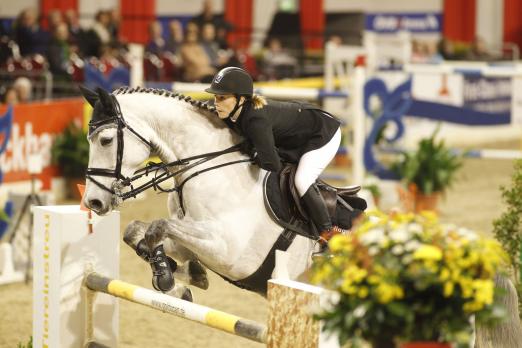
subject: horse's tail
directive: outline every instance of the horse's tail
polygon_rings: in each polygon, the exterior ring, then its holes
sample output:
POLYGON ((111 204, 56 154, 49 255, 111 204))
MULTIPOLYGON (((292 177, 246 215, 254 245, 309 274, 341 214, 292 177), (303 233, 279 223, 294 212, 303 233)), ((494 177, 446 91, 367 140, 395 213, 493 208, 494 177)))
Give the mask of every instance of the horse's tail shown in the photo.
POLYGON ((518 306, 518 296, 514 285, 508 277, 497 275, 495 278, 495 283, 497 287, 506 290, 506 294, 502 299, 503 304, 506 308, 507 312, 507 320, 501 324, 491 327, 476 325, 475 348, 517 348, 522 346, 522 326, 520 320, 518 306))

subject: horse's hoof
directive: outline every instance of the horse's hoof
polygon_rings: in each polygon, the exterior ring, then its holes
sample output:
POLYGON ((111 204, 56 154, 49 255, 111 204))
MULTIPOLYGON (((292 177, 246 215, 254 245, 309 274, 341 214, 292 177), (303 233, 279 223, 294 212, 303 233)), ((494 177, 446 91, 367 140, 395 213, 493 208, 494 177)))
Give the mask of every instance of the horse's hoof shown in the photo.
POLYGON ((209 284, 206 269, 202 266, 200 262, 196 260, 189 260, 189 268, 190 284, 198 287, 204 290, 208 290, 209 284))
POLYGON ((171 265, 173 261, 175 265, 174 260, 169 260, 165 253, 162 244, 154 249, 149 261, 153 272, 152 284, 155 289, 159 291, 165 292, 169 291, 173 288, 175 284, 175 280, 173 274, 172 265, 171 265))

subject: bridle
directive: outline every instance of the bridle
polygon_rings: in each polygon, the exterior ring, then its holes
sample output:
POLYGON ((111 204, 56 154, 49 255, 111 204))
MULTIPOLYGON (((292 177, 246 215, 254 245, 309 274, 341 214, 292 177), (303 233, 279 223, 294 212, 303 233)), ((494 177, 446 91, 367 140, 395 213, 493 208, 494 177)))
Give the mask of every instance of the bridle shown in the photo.
POLYGON ((244 159, 228 162, 210 167, 194 172, 184 179, 179 185, 169 189, 162 188, 159 184, 169 179, 177 176, 201 164, 216 158, 222 155, 239 151, 242 144, 237 144, 224 150, 197 155, 167 163, 162 163, 148 162, 144 168, 139 169, 130 177, 124 176, 121 172, 124 148, 123 129, 127 129, 151 149, 151 153, 155 149, 154 145, 142 136, 129 125, 125 120, 122 114, 120 106, 114 95, 110 95, 113 99, 115 107, 112 116, 102 120, 95 121, 91 120, 89 123, 89 136, 92 137, 95 132, 101 127, 106 125, 115 124, 117 129, 117 147, 116 164, 115 169, 97 168, 88 167, 86 173, 86 178, 102 189, 109 192, 123 201, 130 198, 135 198, 136 195, 152 187, 155 191, 166 192, 177 192, 181 209, 184 215, 185 211, 183 200, 183 188, 187 181, 205 172, 234 164, 243 163, 252 161, 252 159, 244 159), (94 178, 96 176, 111 177, 116 179, 109 188, 94 178), (148 181, 135 188, 133 182, 154 172, 154 177, 148 181), (178 167, 183 165, 183 167, 173 172, 169 171, 173 167, 178 167), (120 192, 123 187, 130 187, 130 191, 120 192))
POLYGON ((94 183, 101 188, 114 194, 116 194, 115 190, 106 186, 92 177, 97 176, 112 177, 125 183, 129 183, 124 186, 129 186, 131 178, 126 177, 122 175, 121 171, 124 147, 123 134, 123 130, 126 128, 137 137, 151 149, 153 149, 153 145, 132 128, 131 126, 127 124, 123 117, 119 104, 114 96, 110 95, 113 99, 115 107, 113 116, 105 119, 96 121, 92 120, 89 123, 89 137, 92 137, 99 128, 105 125, 115 124, 117 129, 117 145, 116 164, 115 169, 97 168, 88 167, 86 171, 86 178, 94 183))

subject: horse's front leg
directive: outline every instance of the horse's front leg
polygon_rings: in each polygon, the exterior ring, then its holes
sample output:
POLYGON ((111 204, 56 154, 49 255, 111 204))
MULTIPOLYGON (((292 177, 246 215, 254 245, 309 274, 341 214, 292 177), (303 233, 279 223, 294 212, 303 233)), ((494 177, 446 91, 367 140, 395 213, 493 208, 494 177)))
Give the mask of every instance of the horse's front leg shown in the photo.
MULTIPOLYGON (((208 288, 208 281, 206 271, 197 258, 191 251, 177 243, 170 238, 165 241, 165 254, 171 256, 166 258, 169 269, 167 274, 172 275, 172 279, 169 280, 172 284, 163 285, 163 289, 158 289, 154 283, 153 277, 153 284, 157 290, 168 291, 176 297, 186 297, 186 291, 184 286, 178 286, 173 279, 178 279, 188 284, 196 286, 205 290, 208 288), (176 261, 181 263, 179 266, 176 261), (175 289, 171 290, 172 286, 175 289)), ((141 258, 150 263, 151 261, 151 252, 145 241, 144 237, 147 230, 151 224, 139 221, 132 221, 125 230, 123 239, 141 258)))
POLYGON ((220 236, 220 234, 213 230, 209 222, 200 222, 186 217, 182 220, 174 219, 162 219, 152 222, 145 234, 145 239, 147 246, 152 252, 154 259, 155 267, 160 270, 159 275, 156 280, 159 285, 163 282, 168 283, 170 279, 169 275, 164 273, 169 270, 165 266, 167 260, 165 254, 163 244, 167 237, 180 243, 196 255, 211 255, 216 262, 216 266, 223 266, 230 263, 227 244, 220 236))

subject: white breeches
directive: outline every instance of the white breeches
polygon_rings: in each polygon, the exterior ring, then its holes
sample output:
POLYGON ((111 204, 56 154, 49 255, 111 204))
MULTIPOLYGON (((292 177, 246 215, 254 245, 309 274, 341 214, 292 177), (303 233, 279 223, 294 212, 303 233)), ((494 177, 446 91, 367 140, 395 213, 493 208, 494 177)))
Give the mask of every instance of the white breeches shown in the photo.
POLYGON ((341 132, 340 127, 329 142, 320 148, 304 153, 300 159, 295 176, 295 184, 300 197, 304 195, 308 189, 316 180, 337 153, 341 140, 341 132))

